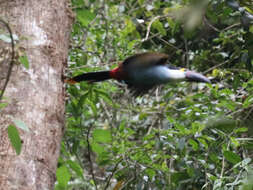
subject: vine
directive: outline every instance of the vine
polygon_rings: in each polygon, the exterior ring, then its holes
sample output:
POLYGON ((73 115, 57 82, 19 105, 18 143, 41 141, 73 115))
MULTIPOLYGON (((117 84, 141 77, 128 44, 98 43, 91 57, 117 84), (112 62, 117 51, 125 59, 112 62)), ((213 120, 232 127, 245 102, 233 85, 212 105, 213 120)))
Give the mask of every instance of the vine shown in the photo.
POLYGON ((7 29, 10 35, 11 43, 11 48, 12 50, 11 55, 11 59, 9 63, 9 67, 7 73, 6 79, 2 88, 1 87, 0 96, 0 101, 1 101, 5 91, 8 83, 10 79, 11 74, 14 63, 15 55, 15 49, 14 51, 15 46, 14 42, 13 35, 12 31, 8 23, 6 22, 2 19, 0 19, 0 21, 7 29))

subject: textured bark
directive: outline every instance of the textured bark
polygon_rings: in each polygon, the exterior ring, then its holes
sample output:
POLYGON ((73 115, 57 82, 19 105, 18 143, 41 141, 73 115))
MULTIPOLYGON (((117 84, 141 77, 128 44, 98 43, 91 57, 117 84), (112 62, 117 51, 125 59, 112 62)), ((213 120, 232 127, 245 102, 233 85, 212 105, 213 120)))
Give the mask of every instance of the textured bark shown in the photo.
MULTIPOLYGON (((71 26, 71 19, 68 13, 70 13, 67 0, 0 0, 0 17, 9 22, 14 34, 17 34, 20 40, 20 44, 25 50, 31 67, 27 69, 20 65, 15 65, 8 85, 4 96, 8 98, 9 105, 0 112, 0 189, 15 189, 22 190, 37 189, 42 190, 49 189, 53 189, 55 178, 55 174, 60 148, 60 143, 63 132, 64 124, 64 91, 62 79, 64 65, 67 61, 68 39, 71 26), (10 116, 24 121, 29 128, 30 132, 19 130, 23 144, 21 153, 18 157, 10 144, 7 133, 7 126, 12 123, 10 116)), ((0 65, 0 74, 7 68, 0 65)), ((0 80, 0 86, 3 86, 3 80, 0 80)))

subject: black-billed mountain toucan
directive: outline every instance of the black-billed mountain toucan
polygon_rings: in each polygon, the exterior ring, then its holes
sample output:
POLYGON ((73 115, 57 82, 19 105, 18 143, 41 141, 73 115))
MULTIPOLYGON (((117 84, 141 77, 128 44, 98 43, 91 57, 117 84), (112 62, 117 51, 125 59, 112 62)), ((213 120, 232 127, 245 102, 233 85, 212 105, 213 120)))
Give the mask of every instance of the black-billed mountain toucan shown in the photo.
POLYGON ((109 79, 115 79, 119 81, 123 81, 127 84, 129 89, 133 92, 134 95, 141 95, 147 92, 154 87, 163 84, 170 82, 186 81, 193 82, 199 82, 210 83, 209 79, 201 74, 196 72, 184 69, 180 69, 173 67, 168 64, 168 54, 148 52, 150 53, 143 53, 134 55, 128 58, 121 63, 115 69, 108 71, 95 72, 85 73, 66 80, 67 83, 72 84, 83 81, 96 82, 103 81, 109 79))

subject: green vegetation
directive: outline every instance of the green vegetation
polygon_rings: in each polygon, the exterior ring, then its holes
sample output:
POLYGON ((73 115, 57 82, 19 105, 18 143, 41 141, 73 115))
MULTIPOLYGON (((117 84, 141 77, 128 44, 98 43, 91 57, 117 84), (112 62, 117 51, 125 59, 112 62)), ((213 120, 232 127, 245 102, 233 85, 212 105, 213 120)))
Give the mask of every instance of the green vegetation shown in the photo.
POLYGON ((76 20, 73 26, 69 56, 68 76, 76 75, 84 72, 106 70, 114 67, 127 56, 146 51, 155 51, 167 53, 170 57, 170 62, 174 65, 187 68, 201 72, 214 79, 212 84, 192 84, 188 83, 170 84, 161 87, 145 96, 136 98, 131 97, 124 85, 114 81, 110 81, 94 84, 83 83, 66 87, 69 97, 66 104, 66 127, 57 174, 58 183, 55 189, 162 189, 179 190, 220 189, 224 190, 241 189, 252 189, 252 184, 253 126, 252 122, 253 114, 253 28, 250 17, 253 13, 253 6, 251 1, 224 1, 168 0, 163 1, 155 0, 151 1, 147 0, 108 1, 102 0, 72 0, 72 8, 76 15, 76 20))

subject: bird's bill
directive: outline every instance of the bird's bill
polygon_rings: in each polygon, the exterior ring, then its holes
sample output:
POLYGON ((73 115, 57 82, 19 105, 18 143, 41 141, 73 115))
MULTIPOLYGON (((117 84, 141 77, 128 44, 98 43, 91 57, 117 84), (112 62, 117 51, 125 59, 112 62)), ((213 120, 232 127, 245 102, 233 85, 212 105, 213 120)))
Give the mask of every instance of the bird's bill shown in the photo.
POLYGON ((201 74, 193 71, 186 71, 186 78, 188 81, 195 82, 211 83, 211 82, 208 78, 201 74))

